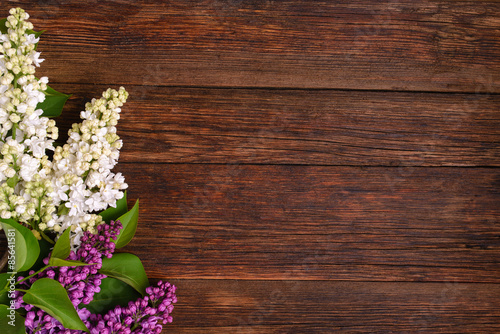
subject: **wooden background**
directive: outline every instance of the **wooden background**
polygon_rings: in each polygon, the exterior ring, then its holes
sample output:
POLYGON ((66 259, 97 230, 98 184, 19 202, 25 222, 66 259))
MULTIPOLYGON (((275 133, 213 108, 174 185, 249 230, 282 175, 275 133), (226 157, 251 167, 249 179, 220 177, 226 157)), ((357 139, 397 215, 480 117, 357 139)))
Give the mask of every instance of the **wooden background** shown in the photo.
POLYGON ((267 0, 78 1, 50 0, 46 1, 2 1, 3 17, 13 5, 27 9, 37 30, 46 30, 38 47, 45 61, 37 74, 49 76, 52 87, 73 95, 59 124, 67 128, 90 98, 99 96, 105 88, 124 86, 131 93, 118 127, 124 143, 118 170, 126 175, 131 203, 140 197, 140 225, 135 240, 125 249, 140 256, 151 280, 166 279, 177 285, 179 300, 174 311, 174 321, 164 333, 500 333, 500 143, 500 3, 496 1, 345 1, 267 0))

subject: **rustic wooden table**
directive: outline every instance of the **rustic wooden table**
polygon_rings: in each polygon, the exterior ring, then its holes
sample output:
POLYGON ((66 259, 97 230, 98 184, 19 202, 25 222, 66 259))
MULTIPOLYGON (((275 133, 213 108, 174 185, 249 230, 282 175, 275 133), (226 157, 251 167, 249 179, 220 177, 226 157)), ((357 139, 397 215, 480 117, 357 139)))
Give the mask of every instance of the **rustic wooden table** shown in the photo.
POLYGON ((125 249, 140 256, 152 280, 167 279, 178 286, 179 301, 174 312, 174 321, 164 332, 175 333, 500 333, 500 145, 500 2, 494 1, 369 1, 242 0, 100 1, 20 1, 2 1, 4 16, 14 5, 27 9, 37 30, 46 30, 38 47, 45 61, 37 73, 48 76, 54 89, 74 94, 66 108, 62 124, 76 121, 83 104, 106 88, 124 86, 131 93, 118 126, 124 145, 118 169, 127 177, 130 201, 140 198, 140 225, 135 240, 125 249))

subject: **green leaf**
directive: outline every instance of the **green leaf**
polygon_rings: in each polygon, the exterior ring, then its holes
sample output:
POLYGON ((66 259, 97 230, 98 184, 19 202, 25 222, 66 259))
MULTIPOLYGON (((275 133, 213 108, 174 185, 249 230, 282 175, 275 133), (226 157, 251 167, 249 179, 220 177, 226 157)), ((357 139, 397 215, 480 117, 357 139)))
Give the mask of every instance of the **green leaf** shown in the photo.
POLYGON ((67 215, 69 213, 70 209, 63 204, 62 204, 58 207, 57 214, 60 216, 67 215))
POLYGON ((36 38, 40 37, 45 31, 46 30, 38 31, 39 32, 31 30, 26 30, 26 32, 29 36, 29 34, 34 34, 36 38))
POLYGON ((149 286, 149 282, 143 266, 139 258, 133 254, 127 253, 116 253, 110 258, 103 258, 102 263, 102 267, 99 272, 109 277, 116 278, 126 283, 143 295, 145 295, 145 289, 149 286))
POLYGON ((91 265, 91 264, 80 261, 74 260, 66 260, 58 258, 52 258, 52 256, 49 260, 49 265, 52 266, 59 267, 70 266, 68 267, 75 266, 84 266, 91 265))
POLYGON ((71 250, 70 241, 70 235, 71 229, 67 228, 59 238, 56 243, 52 251, 50 259, 48 264, 51 266, 61 267, 62 266, 85 266, 90 264, 81 261, 73 260, 65 260, 70 254, 71 250))
POLYGON ((139 200, 137 200, 133 208, 129 211, 123 215, 116 220, 119 220, 123 226, 123 228, 118 236, 116 241, 114 241, 117 249, 121 248, 128 244, 135 234, 137 228, 139 208, 139 200))
POLYGON ((15 262, 15 266, 13 271, 23 271, 31 268, 36 261, 40 252, 38 241, 31 230, 11 219, 0 219, 0 221, 9 241, 10 237, 8 233, 9 230, 14 230, 15 234, 14 240, 15 262))
POLYGON ((71 302, 64 287, 58 282, 52 279, 46 278, 42 278, 35 281, 31 287, 22 298, 25 303, 31 304, 45 311, 59 321, 65 328, 69 329, 82 330, 88 332, 87 328, 80 318, 75 308, 71 302))
POLYGON ((60 115, 65 104, 71 95, 64 94, 57 91, 48 86, 47 85, 47 90, 44 92, 45 96, 45 100, 37 105, 36 109, 42 109, 43 111, 42 116, 47 117, 56 117, 60 115))
POLYGON ((5 305, 0 305, 0 326, 3 334, 25 334, 26 331, 24 322, 26 321, 21 315, 14 310, 9 308, 9 306, 5 305))
POLYGON ((4 18, 0 20, 0 31, 2 34, 6 34, 8 31, 8 29, 5 24, 6 24, 7 20, 8 19, 4 18))
POLYGON ((8 305, 10 301, 10 298, 8 298, 8 292, 4 292, 0 294, 0 305, 8 305))
POLYGON ((71 250, 70 241, 70 236, 71 229, 67 228, 59 238, 54 246, 53 250, 52 251, 51 257, 49 260, 49 265, 51 260, 54 258, 62 259, 63 260, 67 258, 70 254, 71 250))
POLYGON ((4 273, 0 274, 0 291, 5 290, 4 292, 0 293, 0 304, 10 305, 9 290, 7 278, 8 280, 11 276, 11 274, 7 273, 4 273))
POLYGON ((19 177, 16 173, 13 177, 8 179, 7 182, 6 182, 9 187, 14 188, 17 184, 19 181, 19 177))
POLYGON ((47 258, 53 246, 53 244, 51 244, 47 241, 44 239, 38 240, 38 241, 40 249, 40 253, 37 260, 33 266, 29 269, 36 271, 40 269, 46 265, 43 261, 46 257, 47 258))
POLYGON ((126 306, 131 301, 135 301, 142 296, 134 288, 120 280, 108 277, 101 281, 100 292, 95 294, 92 303, 91 301, 88 305, 80 304, 80 308, 84 307, 94 314, 102 314, 106 313, 117 306, 126 306))
POLYGON ((116 203, 116 207, 115 208, 111 207, 107 209, 99 214, 103 219, 106 223, 108 223, 113 220, 113 221, 118 219, 121 216, 127 213, 127 194, 125 191, 123 198, 117 201, 116 203))

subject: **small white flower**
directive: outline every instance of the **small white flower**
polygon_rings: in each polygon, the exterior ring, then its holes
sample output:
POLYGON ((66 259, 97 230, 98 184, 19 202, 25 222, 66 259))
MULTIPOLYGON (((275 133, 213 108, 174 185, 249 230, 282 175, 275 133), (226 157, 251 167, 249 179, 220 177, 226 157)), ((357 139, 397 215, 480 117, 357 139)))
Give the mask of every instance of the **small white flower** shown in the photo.
POLYGON ((56 179, 53 183, 53 187, 54 191, 51 195, 54 200, 56 204, 60 203, 61 201, 64 202, 68 201, 69 198, 67 193, 70 189, 69 185, 63 183, 60 179, 56 179))
POLYGON ((71 169, 72 165, 72 160, 68 157, 69 158, 64 158, 58 161, 54 164, 54 166, 57 172, 60 172, 57 174, 64 174, 66 173, 71 169))
POLYGON ((16 213, 21 214, 23 214, 26 210, 26 206, 24 205, 20 205, 16 206, 16 210, 15 208, 16 213))
POLYGON ((81 213, 83 212, 80 203, 76 202, 69 202, 65 203, 65 206, 70 209, 68 216, 76 216, 81 213))
POLYGON ((17 106, 17 112, 23 114, 25 113, 28 107, 28 105, 23 103, 22 103, 17 106))
POLYGON ((22 156, 21 161, 21 167, 19 173, 20 177, 26 181, 30 181, 34 178, 33 177, 37 172, 40 166, 40 161, 37 159, 26 154, 22 156))
POLYGON ((88 175, 86 180, 86 184, 90 189, 95 187, 99 187, 101 183, 105 180, 105 175, 102 173, 97 172, 95 171, 91 171, 88 175))
POLYGON ((4 210, 0 213, 0 217, 3 219, 10 219, 12 216, 11 212, 6 210, 4 210))
POLYGON ((33 34, 31 34, 26 36, 26 41, 22 44, 24 45, 35 44, 39 42, 39 37, 37 37, 33 34))
POLYGON ((51 149, 49 150, 54 150, 53 143, 55 141, 36 137, 32 137, 32 138, 26 140, 25 143, 29 149, 33 154, 36 158, 41 158, 46 154, 46 150, 51 149))
POLYGON ((39 52, 32 52, 30 55, 30 59, 32 60, 35 65, 35 66, 39 67, 41 62, 45 61, 44 60, 44 59, 39 58, 41 53, 39 52))

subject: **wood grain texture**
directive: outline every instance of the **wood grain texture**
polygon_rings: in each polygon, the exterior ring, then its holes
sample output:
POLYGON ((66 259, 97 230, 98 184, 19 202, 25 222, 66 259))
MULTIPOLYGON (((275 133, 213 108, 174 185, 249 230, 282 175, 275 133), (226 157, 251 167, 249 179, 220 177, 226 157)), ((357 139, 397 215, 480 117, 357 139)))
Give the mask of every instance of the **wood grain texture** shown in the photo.
POLYGON ((431 281, 498 282, 500 246, 498 175, 496 169, 476 169, 446 168, 418 168, 412 169, 299 166, 185 165, 142 164, 139 172, 135 164, 121 164, 120 170, 129 177, 131 199, 141 197, 141 227, 128 249, 143 259, 147 270, 156 278, 168 276, 174 278, 367 280, 372 281, 431 281), (162 254, 156 257, 147 256, 153 253, 162 254))
MULTIPOLYGON (((386 166, 500 166, 500 95, 405 93, 380 92, 222 89, 202 89, 129 86, 130 99, 123 110, 118 132, 125 142, 121 157, 129 162, 175 163, 224 163, 386 166)), ((55 84, 56 89, 74 94, 66 110, 80 111, 88 97, 99 97, 105 86, 55 84)), ((62 123, 64 128, 77 121, 78 113, 73 112, 73 117, 67 117, 62 123)))
POLYGON ((39 47, 48 60, 39 72, 51 75, 52 81, 86 83, 247 87, 279 87, 435 91, 500 92, 500 68, 497 60, 500 56, 499 3, 495 1, 341 1, 243 1, 235 0, 193 1, 101 1, 93 0, 67 1, 58 0, 49 2, 9 1, 11 5, 29 7, 36 27, 48 31, 39 47))
POLYGON ((177 280, 172 282, 185 288, 177 290, 181 300, 178 305, 176 322, 166 327, 168 333, 200 333, 205 334, 226 333, 245 334, 268 333, 431 333, 494 333, 500 329, 499 306, 500 290, 498 284, 462 284, 453 282, 420 284, 416 283, 331 282, 279 281, 177 280), (196 309, 190 305, 199 305, 196 309))
POLYGON ((59 123, 64 131, 77 120, 84 103, 110 86, 126 86, 131 93, 118 127, 125 144, 117 170, 126 175, 130 203, 140 198, 140 222, 135 239, 123 250, 138 254, 152 280, 170 280, 178 286, 179 301, 174 311, 174 323, 166 327, 164 333, 265 333, 500 333, 500 153, 500 1, 395 0, 313 1, 295 0, 169 0, 78 0, 2 1, 3 7, 24 6, 37 30, 46 30, 38 46, 45 61, 36 74, 49 76, 51 86, 73 95, 59 123))

